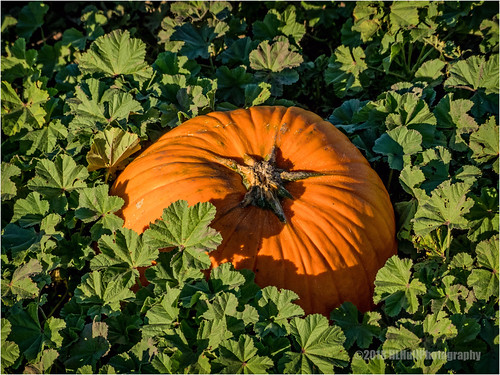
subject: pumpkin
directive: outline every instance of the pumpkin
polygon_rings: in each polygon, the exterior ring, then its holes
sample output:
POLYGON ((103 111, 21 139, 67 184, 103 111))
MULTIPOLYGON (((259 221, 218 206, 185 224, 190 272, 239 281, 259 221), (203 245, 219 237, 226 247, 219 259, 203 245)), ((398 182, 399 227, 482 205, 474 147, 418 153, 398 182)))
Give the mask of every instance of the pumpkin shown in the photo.
POLYGON ((112 193, 125 199, 125 204, 120 213, 124 220, 124 226, 140 233, 152 222, 161 217, 163 209, 182 198, 192 205, 208 200, 216 206, 217 214, 211 226, 221 233, 224 242, 210 255, 213 268, 224 262, 232 262, 237 269, 246 268, 255 271, 255 282, 262 287, 271 285, 292 290, 299 295, 298 303, 308 313, 320 313, 328 316, 331 310, 348 300, 364 312, 372 307, 373 284, 377 271, 396 250, 394 212, 387 192, 379 177, 359 151, 339 130, 313 113, 296 107, 264 106, 225 112, 215 112, 193 118, 162 136, 124 169, 113 185, 112 193))

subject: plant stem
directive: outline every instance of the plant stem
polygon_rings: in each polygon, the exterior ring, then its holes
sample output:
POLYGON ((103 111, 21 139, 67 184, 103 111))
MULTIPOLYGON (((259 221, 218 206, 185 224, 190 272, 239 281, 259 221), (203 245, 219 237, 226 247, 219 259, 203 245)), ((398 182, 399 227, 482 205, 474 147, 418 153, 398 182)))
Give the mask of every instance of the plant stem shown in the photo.
POLYGON ((386 72, 382 69, 375 67, 369 67, 369 69, 373 69, 374 70, 385 74, 390 75, 397 77, 401 79, 406 79, 406 77, 397 73, 391 72, 386 72))
POLYGON ((449 257, 450 250, 451 244, 451 230, 448 223, 447 227, 446 246, 445 254, 446 258, 446 264, 448 264, 450 260, 449 257))
POLYGON ((68 293, 68 289, 66 286, 66 290, 64 294, 60 299, 58 302, 50 312, 47 316, 46 319, 50 318, 55 312, 57 309, 65 299, 67 297, 68 293))
POLYGON ((388 191, 389 189, 392 181, 394 169, 390 169, 389 175, 386 187, 387 189, 388 191))

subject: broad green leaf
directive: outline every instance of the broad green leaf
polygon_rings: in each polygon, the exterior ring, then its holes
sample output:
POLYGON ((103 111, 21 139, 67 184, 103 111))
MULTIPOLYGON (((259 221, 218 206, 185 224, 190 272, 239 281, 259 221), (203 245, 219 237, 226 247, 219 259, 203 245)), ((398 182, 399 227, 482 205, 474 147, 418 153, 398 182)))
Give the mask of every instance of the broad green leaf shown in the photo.
POLYGON ((358 317, 359 313, 355 305, 349 302, 345 302, 338 308, 332 311, 330 317, 337 325, 341 327, 346 337, 346 340, 344 345, 348 350, 355 342, 359 348, 367 348, 371 345, 373 338, 379 334, 381 329, 378 321, 381 317, 379 313, 374 312, 364 313, 361 323, 358 317))
POLYGON ((225 317, 230 316, 235 316, 238 303, 238 299, 233 293, 224 292, 219 294, 209 303, 206 301, 202 301, 201 304, 206 311, 200 316, 203 318, 209 320, 221 320, 225 317))
POLYGON ((461 182, 452 184, 450 180, 444 182, 433 191, 431 196, 421 200, 414 219, 414 230, 417 235, 423 236, 443 225, 447 226, 448 230, 457 229, 468 229, 469 221, 464 217, 470 210, 474 203, 473 200, 467 197, 471 185, 461 182))
POLYGON ((215 249, 221 242, 222 238, 216 231, 208 226, 215 216, 215 207, 209 203, 199 203, 189 208, 187 201, 178 201, 166 208, 163 212, 162 219, 150 224, 150 227, 144 232, 144 242, 155 249, 164 248, 177 247, 180 251, 180 256, 184 258, 187 265, 198 268, 207 268, 210 264, 209 258, 206 252, 215 249))
POLYGON ((38 314, 38 307, 37 303, 30 303, 24 311, 17 305, 10 309, 8 318, 12 326, 12 332, 15 332, 12 338, 27 359, 30 360, 35 359, 38 353, 46 347, 59 348, 62 344, 63 337, 61 336, 60 331, 65 328, 66 324, 64 320, 53 317, 48 318, 45 322, 42 328, 39 321, 38 314))
POLYGON ((498 251, 499 247, 499 238, 497 234, 496 236, 481 242, 476 246, 477 260, 479 266, 486 269, 474 269, 467 280, 467 284, 474 289, 474 293, 478 299, 487 300, 492 296, 495 296, 498 300, 499 286, 499 265, 498 267, 499 257, 498 251))
POLYGON ((14 364, 18 358, 20 353, 18 345, 12 341, 6 341, 11 331, 11 324, 6 318, 2 318, 1 321, 1 353, 0 370, 2 373, 6 373, 6 369, 14 364))
POLYGON ((421 188, 425 190, 428 194, 436 189, 442 183, 449 179, 449 172, 452 155, 449 149, 442 146, 438 146, 426 150, 421 153, 421 161, 419 166, 425 176, 425 181, 421 184, 421 188))
POLYGON ((435 344, 440 341, 445 341, 454 338, 457 334, 457 329, 452 323, 450 319, 445 317, 439 313, 427 315, 423 322, 423 332, 433 338, 433 343, 435 344))
POLYGON ((51 367, 59 356, 59 352, 54 349, 45 349, 41 354, 35 363, 31 363, 24 368, 24 373, 38 374, 49 373, 51 367))
POLYGON ((401 126, 385 132, 380 138, 376 140, 373 151, 387 156, 389 165, 391 169, 403 170, 404 163, 409 161, 409 156, 414 154, 422 150, 421 144, 422 142, 422 137, 420 133, 414 130, 401 126))
POLYGON ((139 139, 136 134, 126 132, 119 128, 111 128, 98 133, 95 137, 87 156, 88 170, 92 171, 103 168, 107 168, 107 175, 113 174, 117 169, 124 168, 124 165, 129 157, 140 149, 139 139))
POLYGON ((271 85, 268 83, 262 82, 258 84, 247 84, 245 87, 245 107, 257 106, 263 104, 270 98, 271 94, 271 85))
POLYGON ((391 31, 395 33, 397 31, 402 28, 405 28, 409 26, 416 26, 419 21, 418 13, 419 3, 412 3, 395 1, 391 6, 390 17, 391 27, 391 31))
POLYGON ((360 81, 360 74, 365 71, 368 67, 365 61, 365 52, 359 47, 351 49, 349 47, 341 45, 335 51, 331 58, 325 73, 325 80, 327 85, 333 84, 335 93, 340 99, 347 95, 351 96, 358 93, 364 89, 360 81))
POLYGON ((483 56, 474 55, 465 60, 459 61, 452 65, 450 71, 450 76, 445 82, 445 87, 450 88, 464 88, 476 91, 481 88, 484 88, 486 94, 498 94, 499 90, 499 74, 498 76, 499 65, 498 54, 494 54, 486 61, 483 56))
POLYGON ((426 180, 425 176, 421 169, 417 167, 413 167, 407 164, 401 171, 399 178, 400 183, 403 188, 406 192, 414 197, 419 197, 422 193, 422 189, 419 188, 422 183, 426 180))
POLYGON ((385 124, 389 130, 400 126, 404 126, 417 131, 422 134, 423 143, 421 144, 425 147, 431 147, 436 145, 435 132, 436 124, 437 122, 435 117, 429 109, 428 104, 422 99, 415 94, 411 93, 406 93, 402 95, 395 93, 390 93, 388 96, 389 102, 394 101, 390 105, 396 107, 393 109, 388 107, 387 109, 392 112, 387 115, 385 122, 385 124))
POLYGON ((107 338, 107 326, 105 322, 100 322, 94 321, 94 322, 86 325, 81 333, 78 341, 70 347, 70 356, 64 363, 64 367, 71 369, 81 368, 86 365, 95 366, 98 360, 109 351, 111 346, 107 338))
POLYGON ((252 82, 252 75, 246 72, 245 67, 241 66, 231 70, 225 66, 223 66, 217 69, 216 74, 218 87, 217 90, 223 100, 230 100, 237 104, 242 105, 245 101, 245 89, 246 85, 252 82))
POLYGON ((210 275, 210 281, 211 285, 213 285, 215 290, 235 290, 246 282, 244 275, 240 272, 235 270, 233 264, 229 263, 222 263, 217 267, 212 269, 210 275))
POLYGON ((227 320, 225 316, 221 319, 207 320, 202 320, 198 330, 196 338, 199 346, 203 349, 207 349, 210 351, 217 349, 222 342, 233 337, 233 333, 227 329, 227 320))
POLYGON ((485 124, 481 125, 477 131, 471 134, 469 145, 473 152, 472 158, 481 164, 488 162, 493 164, 493 170, 497 173, 499 173, 499 142, 497 141, 499 137, 499 127, 494 117, 490 117, 488 121, 485 124))
POLYGON ((114 311, 119 311, 120 307, 120 302, 133 298, 135 295, 129 288, 135 283, 135 279, 121 275, 108 274, 98 271, 94 271, 84 275, 79 286, 75 290, 74 297, 78 303, 102 306, 102 311, 108 314, 114 311))
POLYGON ((98 73, 108 77, 114 77, 118 75, 133 75, 136 77, 146 77, 151 76, 151 69, 145 61, 146 45, 140 39, 134 38, 130 38, 130 33, 127 31, 116 30, 98 38, 83 55, 82 53, 79 63, 79 68, 83 74, 89 74, 98 73))
POLYGON ((40 235, 32 228, 26 229, 14 224, 8 224, 3 228, 2 239, 2 248, 7 249, 10 253, 15 254, 21 252, 28 249, 33 245, 37 243, 40 239, 40 235))
POLYGON ((446 65, 446 63, 438 59, 429 60, 424 62, 418 69, 415 73, 415 80, 428 82, 433 85, 440 83, 443 76, 442 70, 446 65))
POLYGON ((250 53, 249 59, 251 68, 258 71, 261 70, 275 72, 280 72, 286 69, 297 67, 304 61, 301 55, 289 49, 290 45, 287 41, 275 42, 271 46, 267 40, 260 43, 258 47, 250 53))
POLYGON ((284 364, 284 373, 313 373, 319 371, 323 373, 333 373, 335 366, 340 367, 344 367, 348 364, 349 358, 348 354, 343 346, 345 338, 340 328, 335 326, 329 326, 328 321, 325 317, 319 314, 312 314, 303 319, 297 318, 293 318, 290 323, 291 330, 291 334, 298 346, 298 352, 286 352, 283 358, 284 364))
POLYGON ((18 35, 23 38, 29 40, 34 31, 43 25, 45 14, 49 11, 49 6, 41 2, 30 2, 21 9, 16 26, 16 30, 18 35))
POLYGON ((11 179, 11 177, 19 176, 21 173, 21 169, 15 165, 10 163, 2 162, 1 165, 1 200, 5 201, 9 200, 13 198, 17 195, 17 188, 15 183, 11 179))
POLYGON ((474 205, 470 210, 466 217, 470 222, 470 226, 468 236, 473 241, 483 240, 494 234, 499 232, 499 198, 497 190, 493 188, 485 187, 481 189, 481 195, 478 197, 473 195, 474 205))
POLYGON ((158 250, 144 244, 142 238, 135 231, 125 228, 121 228, 111 235, 104 235, 99 239, 98 244, 101 253, 92 259, 90 264, 92 269, 101 269, 107 267, 112 267, 124 272, 131 270, 137 278, 139 275, 138 267, 150 267, 153 261, 158 257, 158 250))
POLYGON ((180 51, 181 54, 184 55, 190 59, 195 59, 199 57, 207 60, 213 52, 212 41, 216 38, 216 34, 214 32, 214 28, 204 25, 199 28, 190 23, 186 23, 179 27, 178 27, 171 37, 171 40, 184 42, 180 51))
POLYGON ((415 313, 419 305, 418 296, 426 293, 426 287, 423 283, 416 279, 412 279, 412 274, 411 270, 413 263, 410 259, 399 259, 398 256, 392 256, 386 263, 383 268, 378 271, 375 282, 375 289, 373 299, 375 303, 385 301, 385 311, 390 316, 395 316, 399 314, 402 308, 410 313, 415 313))
POLYGON ((91 229, 92 237, 95 241, 104 234, 110 234, 110 231, 113 231, 123 226, 123 219, 113 214, 122 207, 124 201, 120 197, 108 195, 109 185, 99 185, 95 187, 82 189, 79 194, 79 206, 75 212, 75 218, 79 219, 86 223, 96 221, 91 229))
POLYGON ((303 37, 306 31, 306 29, 304 25, 296 21, 296 9, 294 5, 289 5, 283 13, 279 14, 278 18, 282 24, 279 29, 280 29, 281 33, 294 39, 295 43, 299 43, 303 37))
POLYGON ((386 373, 386 366, 383 357, 380 355, 376 355, 372 358, 369 358, 367 363, 359 353, 364 351, 357 351, 352 358, 351 367, 353 373, 360 374, 382 374, 386 373))
POLYGON ((220 60, 224 64, 243 64, 247 66, 249 65, 249 56, 252 50, 253 50, 257 47, 258 43, 257 41, 253 41, 248 37, 243 37, 245 38, 238 39, 228 46, 222 53, 217 56, 217 60, 220 60))
POLYGON ((8 82, 12 82, 18 78, 23 78, 34 73, 34 65, 37 59, 38 53, 35 49, 26 50, 26 40, 23 38, 18 38, 12 46, 5 46, 5 51, 7 56, 2 56, 1 64, 2 76, 3 79, 8 82))
POLYGON ((36 284, 31 280, 31 276, 42 272, 42 266, 38 260, 34 259, 30 259, 30 261, 17 269, 13 272, 10 282, 2 278, 2 296, 5 296, 9 292, 18 297, 18 299, 33 298, 37 297, 39 293, 39 289, 36 284))
POLYGON ((75 49, 80 50, 85 50, 86 45, 88 38, 83 33, 78 30, 74 28, 70 28, 70 29, 65 30, 62 37, 62 43, 65 45, 70 45, 74 47, 75 49))
POLYGON ((35 177, 28 181, 27 185, 29 189, 39 192, 46 198, 54 198, 77 189, 83 188, 87 186, 84 180, 88 177, 88 173, 85 167, 77 164, 71 156, 67 155, 58 155, 53 163, 48 159, 41 159, 36 165, 35 169, 36 173, 35 177))
POLYGON ((18 222, 19 225, 24 228, 40 224, 42 220, 49 211, 49 202, 42 199, 40 194, 36 192, 32 192, 24 199, 19 199, 15 202, 14 207, 14 213, 11 222, 18 222))
POLYGON ((262 21, 259 20, 254 22, 252 26, 252 32, 254 37, 259 40, 271 40, 280 34, 279 27, 280 29, 281 23, 279 19, 278 20, 279 13, 272 10, 270 10, 264 17, 262 21))
POLYGON ((29 155, 35 154, 37 150, 44 154, 48 154, 54 151, 58 140, 64 140, 68 138, 68 132, 67 127, 62 124, 59 120, 48 123, 48 126, 42 128, 42 129, 34 131, 27 133, 23 140, 31 142, 31 148, 25 153, 29 155))
POLYGON ((195 76, 200 71, 200 67, 194 60, 190 60, 185 56, 167 51, 159 54, 152 66, 154 70, 158 71, 162 73, 170 76, 174 76, 178 74, 195 76))
POLYGON ((258 350, 255 347, 253 340, 249 335, 241 335, 237 341, 230 339, 223 342, 220 346, 220 354, 215 362, 223 366, 222 373, 237 374, 259 374, 266 373, 269 368, 273 367, 274 363, 270 358, 257 355, 258 350))
POLYGON ((49 100, 49 95, 47 91, 41 88, 43 84, 39 81, 33 82, 27 79, 24 84, 23 97, 23 101, 9 82, 2 81, 1 91, 2 97, 2 130, 6 135, 11 136, 19 132, 24 129, 31 130, 42 127, 45 123, 46 112, 43 105, 49 100))
POLYGON ((409 350, 418 349, 421 339, 413 332, 401 325, 397 328, 392 326, 388 327, 386 334, 386 339, 383 345, 383 352, 385 358, 390 358, 391 356, 395 356, 400 352, 404 350, 409 350))
POLYGON ((143 333, 149 336, 160 335, 170 329, 172 329, 172 324, 178 320, 179 311, 178 302, 178 298, 180 293, 180 289, 171 289, 167 288, 167 293, 160 298, 146 313, 147 325, 144 326, 143 333))
POLYGON ((269 286, 261 289, 261 295, 257 300, 258 306, 255 306, 259 313, 260 321, 254 325, 256 330, 262 338, 271 333, 277 336, 282 336, 289 332, 289 319, 297 316, 301 316, 305 313, 301 307, 291 301, 298 300, 298 295, 292 291, 283 289, 279 290, 273 286, 269 286))

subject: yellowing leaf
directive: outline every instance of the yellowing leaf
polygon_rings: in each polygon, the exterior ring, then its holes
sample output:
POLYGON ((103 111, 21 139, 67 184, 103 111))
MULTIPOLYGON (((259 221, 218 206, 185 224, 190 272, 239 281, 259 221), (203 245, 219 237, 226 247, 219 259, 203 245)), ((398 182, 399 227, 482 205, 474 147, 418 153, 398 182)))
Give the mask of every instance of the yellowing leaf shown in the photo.
POLYGON ((92 171, 104 168, 108 169, 107 173, 107 177, 119 168, 123 167, 127 158, 142 148, 140 147, 138 135, 126 132, 119 128, 111 128, 99 133, 96 136, 87 155, 88 170, 92 171))

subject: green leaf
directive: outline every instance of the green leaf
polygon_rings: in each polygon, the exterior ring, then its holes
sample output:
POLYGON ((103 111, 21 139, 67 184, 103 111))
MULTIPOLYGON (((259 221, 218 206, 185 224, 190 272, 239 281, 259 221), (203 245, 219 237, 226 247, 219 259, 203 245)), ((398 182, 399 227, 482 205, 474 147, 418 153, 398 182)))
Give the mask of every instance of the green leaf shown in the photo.
POLYGON ((63 338, 59 332, 67 326, 64 320, 53 317, 48 318, 45 322, 42 330, 38 316, 38 305, 35 303, 30 303, 24 311, 17 305, 10 309, 8 318, 12 326, 12 332, 15 332, 12 338, 24 355, 27 360, 35 359, 38 353, 46 346, 56 348, 61 347, 63 338))
POLYGON ((88 164, 88 170, 92 171, 103 168, 107 169, 107 175, 113 174, 116 170, 124 168, 126 162, 129 157, 140 149, 139 139, 137 135, 133 133, 126 132, 119 128, 111 128, 97 134, 86 157, 88 164))
POLYGON ((36 176, 28 181, 27 185, 29 189, 39 192, 46 198, 54 198, 71 191, 83 188, 87 186, 84 180, 88 177, 88 173, 85 167, 77 164, 71 156, 65 155, 58 155, 53 163, 48 159, 42 159, 35 165, 36 176))
POLYGON ((25 229, 18 226, 14 224, 7 224, 3 230, 2 239, 2 247, 9 250, 13 254, 29 249, 32 245, 36 243, 40 240, 40 236, 33 228, 25 229))
POLYGON ((0 370, 2 373, 6 373, 6 369, 14 364, 18 358, 20 353, 19 348, 17 344, 11 341, 7 341, 7 338, 11 332, 11 323, 7 319, 3 318, 1 320, 1 353, 0 370))
POLYGON ((368 67, 365 61, 365 53, 359 46, 352 49, 346 46, 340 45, 335 51, 329 61, 328 67, 325 72, 325 80, 327 85, 333 84, 335 93, 340 99, 347 95, 350 96, 354 95, 362 91, 363 87, 360 81, 360 74, 365 71, 368 67))
POLYGON ((82 189, 79 193, 79 206, 75 213, 75 218, 79 219, 86 223, 96 221, 91 230, 93 239, 96 240, 104 234, 108 234, 112 231, 117 229, 123 226, 123 220, 113 214, 121 208, 124 202, 122 198, 115 196, 109 196, 109 185, 99 185, 95 187, 82 189))
POLYGON ((19 36, 29 40, 34 31, 43 25, 43 21, 45 14, 49 11, 49 6, 41 2, 30 2, 22 8, 21 12, 20 12, 16 26, 16 31, 19 36))
POLYGON ((102 306, 101 311, 109 315, 110 311, 111 312, 120 310, 120 302, 133 298, 135 295, 129 288, 135 283, 135 279, 121 275, 109 274, 97 271, 93 271, 84 275, 79 286, 75 290, 74 297, 78 303, 85 304, 89 304, 102 306))
POLYGON ((412 274, 411 270, 413 263, 410 259, 399 259, 396 255, 389 258, 383 268, 378 271, 375 282, 375 288, 373 300, 377 303, 384 301, 385 305, 384 309, 389 316, 395 316, 399 314, 402 308, 410 313, 415 313, 419 306, 418 295, 422 295, 426 292, 426 288, 424 284, 416 279, 411 279, 412 274))
POLYGON ((473 152, 472 158, 481 164, 488 162, 488 163, 492 163, 494 172, 499 174, 499 145, 497 141, 499 137, 499 127, 494 117, 490 117, 488 121, 485 124, 481 125, 477 131, 471 134, 469 145, 473 152))
POLYGON ((439 341, 445 341, 454 338, 457 334, 457 330, 450 319, 443 316, 443 314, 439 314, 435 313, 426 316, 423 323, 423 328, 424 334, 431 336, 435 345, 439 341))
POLYGON ((114 77, 118 75, 132 75, 137 78, 151 76, 151 69, 145 61, 146 45, 140 39, 130 38, 130 33, 127 31, 116 30, 108 34, 99 37, 81 57, 79 63, 79 69, 84 74, 90 74, 97 73, 109 77, 114 77))
POLYGON ((258 298, 256 307, 259 313, 260 321, 255 324, 255 329, 262 338, 271 333, 277 336, 282 336, 289 332, 289 319, 297 316, 301 316, 305 313, 301 307, 291 301, 298 300, 298 295, 292 291, 283 289, 279 290, 273 286, 269 286, 261 289, 261 296, 258 298))
POLYGON ((390 13, 391 31, 394 33, 400 29, 405 28, 409 26, 415 26, 419 23, 418 10, 418 3, 414 4, 409 3, 405 2, 393 2, 390 8, 391 9, 390 13))
POLYGON ((18 38, 12 46, 5 46, 5 51, 8 56, 2 56, 1 64, 2 76, 3 79, 8 82, 12 82, 18 78, 23 78, 32 75, 34 71, 33 67, 37 59, 38 53, 36 50, 32 49, 26 50, 26 40, 23 38, 18 38))
POLYGON ((304 61, 301 55, 295 52, 289 51, 290 44, 286 41, 276 42, 271 45, 270 46, 269 41, 265 40, 258 45, 257 49, 252 51, 249 57, 250 65, 253 69, 258 71, 261 70, 275 72, 281 72, 281 71, 299 66, 304 61))
MULTIPOLYGON (((243 37, 245 38, 238 39, 231 44, 222 53, 217 56, 217 60, 219 60, 224 64, 230 64, 232 65, 243 64, 247 66, 249 65, 249 56, 252 50, 256 49, 258 42, 252 40, 248 37, 243 37)), ((255 25, 259 20, 253 24, 255 25)))
POLYGON ((373 151, 387 156, 389 165, 392 169, 402 170, 405 163, 410 161, 409 156, 414 154, 422 150, 421 144, 422 142, 422 137, 420 133, 414 130, 401 126, 388 131, 375 141, 373 151))
POLYGON ((1 165, 1 200, 5 201, 9 200, 13 198, 17 195, 17 188, 15 183, 11 179, 11 177, 19 176, 21 173, 21 169, 15 165, 10 163, 2 162, 1 165))
POLYGON ((143 328, 143 334, 150 336, 155 336, 160 335, 164 332, 168 332, 168 330, 173 328, 172 324, 178 320, 179 311, 178 302, 178 298, 180 293, 180 289, 173 289, 167 288, 167 293, 160 298, 154 305, 150 307, 146 314, 147 324, 143 328))
POLYGON ((74 47, 75 49, 80 50, 85 50, 86 45, 88 38, 87 36, 83 36, 85 35, 80 31, 74 28, 70 28, 70 29, 65 30, 62 37, 62 43, 65 45, 70 45, 74 47))
POLYGON ((386 339, 383 345, 383 352, 385 358, 389 358, 392 356, 396 356, 400 352, 408 349, 412 350, 418 348, 421 340, 416 334, 403 326, 397 327, 390 326, 387 330, 386 335, 386 339))
POLYGON ((225 66, 219 67, 216 72, 217 82, 218 85, 217 90, 223 100, 230 100, 237 104, 242 105, 245 101, 245 94, 244 94, 246 85, 252 82, 252 75, 246 72, 245 67, 241 66, 231 70, 225 66))
POLYGON ((371 344, 373 340, 373 337, 377 337, 381 329, 378 321, 381 317, 379 313, 373 312, 365 313, 361 322, 360 322, 358 317, 359 313, 355 305, 349 302, 345 302, 338 308, 332 311, 331 318, 335 323, 341 327, 346 337, 346 340, 344 345, 348 350, 355 342, 359 348, 368 348, 371 344))
POLYGON ((45 123, 46 112, 44 106, 50 97, 46 90, 41 89, 42 85, 40 81, 33 82, 27 79, 24 84, 23 96, 24 101, 20 98, 9 82, 2 81, 1 91, 2 99, 2 130, 6 135, 11 136, 21 131, 22 129, 31 130, 35 128, 41 128, 45 123))
POLYGON ((36 192, 32 192, 24 199, 19 199, 15 202, 14 207, 14 213, 11 222, 18 222, 19 225, 24 228, 40 224, 42 220, 49 211, 49 202, 42 199, 40 194, 36 192))
POLYGON ((173 203, 163 211, 162 220, 158 220, 150 224, 150 226, 144 233, 144 242, 154 248, 164 248, 177 247, 180 251, 180 255, 188 266, 199 268, 209 268, 210 261, 206 252, 215 249, 222 241, 221 235, 207 225, 215 218, 215 207, 209 203, 199 203, 189 208, 187 201, 178 201, 173 203))
POLYGON ((2 278, 2 296, 5 296, 9 292, 16 296, 19 299, 34 298, 38 296, 39 290, 36 283, 31 280, 31 276, 42 272, 42 266, 38 260, 34 259, 30 259, 30 261, 17 269, 13 272, 10 282, 2 278))
POLYGON ((477 261, 480 266, 487 269, 474 269, 469 276, 467 280, 467 284, 472 287, 477 298, 483 300, 488 300, 491 296, 495 296, 498 300, 499 286, 499 265, 498 267, 499 257, 498 251, 499 245, 499 238, 498 235, 489 240, 480 242, 477 246, 476 250, 477 256, 477 261))
POLYGON ((111 235, 104 235, 99 239, 98 244, 101 253, 92 259, 90 264, 92 269, 101 269, 107 267, 112 267, 120 270, 122 273, 130 270, 137 278, 139 275, 138 267, 149 267, 158 255, 158 250, 144 244, 141 236, 134 231, 126 228, 121 228, 111 235))
POLYGON ((325 317, 319 314, 312 314, 303 319, 297 318, 293 318, 290 323, 292 336, 295 340, 298 346, 299 352, 286 352, 283 358, 284 366, 284 373, 314 373, 318 371, 325 373, 333 373, 334 366, 345 367, 349 361, 349 357, 342 344, 346 340, 340 328, 335 326, 329 326, 328 321, 325 317))
POLYGON ((443 225, 447 226, 448 230, 457 229, 468 229, 469 221, 464 217, 470 210, 474 203, 473 200, 466 196, 470 189, 470 185, 461 182, 452 184, 449 179, 440 185, 432 193, 431 197, 422 198, 414 218, 414 230, 417 235, 423 236, 443 225))
POLYGON ((92 369, 101 357, 107 354, 110 348, 110 344, 107 339, 108 333, 108 328, 105 322, 100 322, 94 321, 94 322, 86 325, 82 331, 78 340, 70 349, 70 356, 64 363, 64 367, 71 369, 83 368, 83 366, 90 365, 92 369))
POLYGON ((38 130, 27 133, 23 140, 26 140, 32 142, 31 147, 25 154, 30 155, 35 154, 36 150, 37 150, 44 154, 48 154, 54 151, 56 147, 58 139, 59 140, 68 138, 68 132, 67 127, 62 124, 59 120, 49 122, 48 126, 44 127, 40 130, 38 130))
POLYGON ((360 374, 386 374, 386 366, 383 357, 380 355, 376 355, 373 357, 368 359, 368 362, 365 361, 360 354, 360 352, 356 352, 352 358, 351 367, 353 373, 360 374))
POLYGON ((224 367, 221 373, 238 374, 259 374, 266 373, 269 368, 273 367, 274 363, 270 358, 257 355, 258 350, 255 347, 253 340, 249 335, 240 335, 237 341, 230 339, 223 342, 219 348, 220 353, 218 358, 214 361, 224 367))
POLYGON ((424 62, 418 69, 415 73, 415 80, 420 81, 424 81, 429 83, 433 85, 433 86, 441 82, 443 75, 442 70, 446 65, 446 63, 438 59, 429 60, 424 62))
POLYGON ((204 25, 198 29, 190 23, 186 23, 176 29, 176 30, 172 35, 170 39, 174 41, 180 41, 184 42, 180 51, 180 53, 191 59, 195 59, 199 57, 206 59, 210 58, 210 53, 213 53, 212 42, 217 36, 214 32, 214 28, 204 25))
POLYGON ((50 369, 51 367, 59 356, 59 352, 54 349, 45 349, 38 357, 36 363, 31 363, 27 365, 24 371, 26 373, 35 373, 39 374, 46 373, 50 373, 50 369))
POLYGON ((270 98, 271 94, 271 85, 268 83, 262 82, 258 84, 247 84, 245 87, 245 107, 257 106, 263 104, 270 98))
POLYGON ((499 78, 498 74, 499 66, 498 54, 493 54, 487 62, 483 56, 474 55, 465 60, 459 61, 452 65, 450 71, 450 77, 446 80, 444 84, 446 88, 470 88, 476 91, 481 88, 484 88, 486 94, 498 94, 499 90, 499 78))
POLYGON ((200 317, 210 320, 221 320, 225 317, 230 316, 235 316, 238 303, 238 299, 233 293, 224 292, 219 294, 209 303, 206 301, 202 301, 201 304, 206 311, 200 317))
POLYGON ((474 196, 473 194, 474 205, 470 210, 466 217, 470 222, 470 226, 468 236, 473 241, 483 240, 494 234, 499 232, 499 208, 498 204, 499 198, 497 190, 493 188, 485 187, 482 188, 480 197, 474 196))

